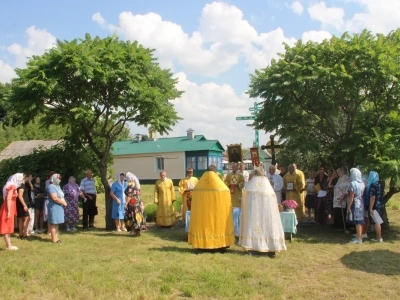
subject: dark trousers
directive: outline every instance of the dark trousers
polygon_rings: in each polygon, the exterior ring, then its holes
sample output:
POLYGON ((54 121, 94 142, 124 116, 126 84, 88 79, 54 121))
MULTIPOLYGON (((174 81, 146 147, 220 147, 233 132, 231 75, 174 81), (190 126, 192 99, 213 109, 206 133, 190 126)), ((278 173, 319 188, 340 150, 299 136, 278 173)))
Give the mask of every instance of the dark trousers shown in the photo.
POLYGON ((345 208, 343 208, 343 217, 342 214, 342 208, 336 208, 333 208, 333 212, 334 222, 332 226, 333 228, 344 229, 344 227, 346 223, 347 209, 345 208))
POLYGON ((96 194, 86 194, 92 197, 92 200, 91 200, 87 198, 87 200, 83 202, 82 209, 83 207, 83 213, 82 224, 85 229, 89 227, 93 227, 96 208, 96 194))
POLYGON ((316 198, 315 217, 315 222, 319 224, 325 224, 326 220, 325 213, 325 197, 318 197, 316 198))

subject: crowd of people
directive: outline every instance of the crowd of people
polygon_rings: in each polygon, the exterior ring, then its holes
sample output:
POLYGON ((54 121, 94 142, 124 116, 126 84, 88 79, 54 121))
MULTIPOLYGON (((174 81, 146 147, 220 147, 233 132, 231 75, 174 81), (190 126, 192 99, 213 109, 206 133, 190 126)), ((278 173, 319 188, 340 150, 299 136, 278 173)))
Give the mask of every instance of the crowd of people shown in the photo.
MULTIPOLYGON (((308 180, 295 163, 288 166, 288 173, 283 166, 279 170, 274 166, 269 166, 267 173, 261 166, 248 173, 243 164, 231 163, 232 171, 224 178, 212 164, 199 180, 193 176, 193 169, 187 168, 187 176, 180 181, 178 190, 182 197, 182 220, 186 221, 187 211, 190 211, 190 224, 188 232, 188 243, 198 249, 224 252, 227 248, 236 243, 250 252, 267 253, 273 256, 277 252, 286 250, 285 239, 279 213, 279 207, 283 200, 294 200, 298 205, 295 211, 298 219, 307 218, 309 223, 329 224, 333 227, 346 230, 352 224, 356 229, 356 234, 350 243, 362 243, 362 239, 367 237, 369 226, 373 223, 376 236, 375 241, 382 242, 381 227, 384 211, 383 192, 384 186, 376 172, 371 170, 368 178, 362 178, 360 170, 352 167, 349 177, 346 166, 327 172, 322 166, 318 172, 308 171, 308 180)), ((61 175, 51 171, 43 188, 39 177, 32 178, 31 174, 18 173, 10 176, 3 189, 3 203, 0 213, 0 234, 3 234, 7 249, 18 250, 11 243, 10 237, 14 230, 14 216, 16 216, 20 240, 27 240, 31 234, 50 233, 52 243, 62 243, 58 237, 59 225, 64 223, 67 231, 76 231, 79 220, 79 197, 82 201, 82 225, 84 230, 94 227, 94 221, 97 214, 96 197, 96 185, 91 171, 87 170, 79 186, 72 175, 65 186, 60 187, 61 175)), ((112 214, 116 231, 125 232, 129 230, 131 235, 140 236, 141 230, 147 230, 144 205, 140 197, 140 182, 132 172, 119 173, 117 180, 111 184, 112 214)), ((161 171, 154 187, 154 202, 157 206, 156 224, 162 227, 171 227, 177 220, 173 203, 176 199, 174 185, 171 179, 167 178, 165 171, 161 171)))

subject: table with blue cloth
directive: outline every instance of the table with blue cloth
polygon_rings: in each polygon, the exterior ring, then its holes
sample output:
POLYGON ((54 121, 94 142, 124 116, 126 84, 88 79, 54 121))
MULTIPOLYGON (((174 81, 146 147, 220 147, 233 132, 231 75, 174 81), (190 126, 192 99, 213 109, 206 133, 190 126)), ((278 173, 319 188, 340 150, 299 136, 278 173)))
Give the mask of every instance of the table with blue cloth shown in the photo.
POLYGON ((297 232, 297 225, 298 223, 296 215, 294 210, 290 210, 292 211, 284 211, 280 213, 281 220, 283 228, 284 233, 289 235, 289 240, 292 241, 292 234, 296 234, 297 232))
MULTIPOLYGON (((234 226, 235 236, 239 236, 240 226, 240 217, 241 209, 239 208, 234 208, 233 211, 233 216, 234 226)), ((186 211, 185 227, 185 231, 188 232, 189 228, 191 211, 186 211)))

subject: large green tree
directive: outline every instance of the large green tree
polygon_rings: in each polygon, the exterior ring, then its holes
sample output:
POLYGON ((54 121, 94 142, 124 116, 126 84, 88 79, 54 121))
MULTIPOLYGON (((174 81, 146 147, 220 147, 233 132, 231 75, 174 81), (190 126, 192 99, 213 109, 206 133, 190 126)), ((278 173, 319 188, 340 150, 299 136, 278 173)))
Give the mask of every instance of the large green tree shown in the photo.
POLYGON ((389 149, 399 149, 399 140, 394 130, 398 123, 398 113, 400 101, 400 30, 396 30, 387 35, 374 35, 367 31, 352 35, 346 33, 340 37, 333 37, 320 43, 310 42, 304 43, 300 40, 293 46, 285 45, 285 51, 277 60, 273 60, 270 66, 256 71, 251 77, 249 93, 251 97, 259 97, 263 99, 263 106, 255 121, 256 127, 269 132, 275 132, 285 141, 286 151, 299 148, 303 153, 310 151, 333 165, 346 164, 351 167, 360 164, 376 169, 383 170, 390 166, 390 172, 385 172, 384 177, 399 177, 399 157, 397 151, 386 151, 387 157, 382 157, 381 151, 383 146, 389 149), (388 116, 392 116, 392 121, 388 122, 388 116), (390 137, 385 134, 386 130, 390 137))
POLYGON ((170 101, 179 97, 183 93, 176 88, 176 81, 169 70, 160 68, 153 54, 153 50, 145 48, 137 42, 122 41, 115 37, 93 38, 87 34, 84 39, 77 39, 70 41, 58 41, 56 46, 41 56, 34 56, 28 62, 26 68, 16 70, 17 78, 12 81, 12 89, 9 100, 13 103, 17 114, 26 122, 40 114, 42 124, 63 124, 69 127, 71 140, 81 147, 88 147, 95 154, 106 196, 106 228, 112 228, 111 211, 112 200, 109 195, 110 188, 107 179, 107 169, 112 145, 126 126, 127 122, 133 122, 139 125, 150 126, 160 133, 167 133, 180 119, 170 101))

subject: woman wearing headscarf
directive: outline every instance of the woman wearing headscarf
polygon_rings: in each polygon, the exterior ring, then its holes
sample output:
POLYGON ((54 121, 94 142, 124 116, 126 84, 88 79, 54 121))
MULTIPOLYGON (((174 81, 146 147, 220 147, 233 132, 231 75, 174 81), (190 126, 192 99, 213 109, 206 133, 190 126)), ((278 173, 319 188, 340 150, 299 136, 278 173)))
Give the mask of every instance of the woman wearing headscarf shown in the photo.
POLYGON ((67 205, 65 208, 65 215, 66 231, 76 231, 76 225, 79 221, 79 210, 78 206, 79 200, 79 196, 81 193, 79 185, 76 183, 76 179, 74 176, 70 176, 68 180, 68 184, 64 185, 63 190, 65 198, 67 205))
MULTIPOLYGON (((369 200, 368 206, 366 208, 371 216, 373 215, 375 210, 378 213, 380 218, 383 219, 385 205, 383 201, 383 188, 379 179, 379 174, 375 171, 371 171, 369 175, 368 181, 368 185, 366 189, 367 196, 369 200)), ((379 242, 383 242, 381 234, 381 224, 375 222, 374 218, 370 217, 370 223, 374 225, 376 237, 375 239, 372 239, 372 241, 379 242)))
POLYGON ((356 228, 356 236, 352 241, 351 239, 350 243, 362 244, 362 229, 364 222, 364 206, 363 195, 365 187, 364 183, 363 183, 361 174, 360 170, 356 168, 352 168, 350 171, 350 177, 351 181, 350 186, 350 192, 348 206, 347 210, 348 214, 347 218, 351 223, 355 224, 356 228))
POLYGON ((23 180, 23 173, 17 173, 11 176, 10 176, 7 182, 3 188, 3 203, 0 212, 0 234, 3 234, 7 249, 10 250, 18 250, 17 246, 12 246, 10 238, 11 235, 14 231, 14 220, 16 215, 16 203, 18 195, 17 192, 17 188, 22 184, 23 180))
POLYGON ((113 200, 112 207, 112 217, 115 222, 116 230, 119 232, 123 231, 127 231, 124 221, 125 207, 125 191, 128 186, 126 182, 124 173, 120 173, 118 179, 112 185, 110 194, 113 200))
POLYGON ((249 251, 253 251, 267 254, 273 257, 275 252, 286 251, 285 237, 278 209, 276 195, 267 177, 263 168, 256 168, 254 172, 254 176, 248 181, 242 202, 242 209, 240 225, 239 245, 249 251))
POLYGON ((334 220, 333 227, 343 229, 345 228, 344 219, 344 211, 346 207, 348 195, 349 194, 350 186, 351 181, 349 176, 347 174, 348 169, 346 166, 342 166, 337 169, 337 173, 339 178, 334 188, 333 207, 333 212, 334 220))
POLYGON ((58 239, 59 224, 64 223, 64 208, 68 205, 64 198, 64 194, 60 186, 61 178, 60 174, 53 174, 51 178, 51 182, 47 189, 49 197, 48 210, 48 220, 51 237, 53 243, 61 243, 61 240, 58 239))

